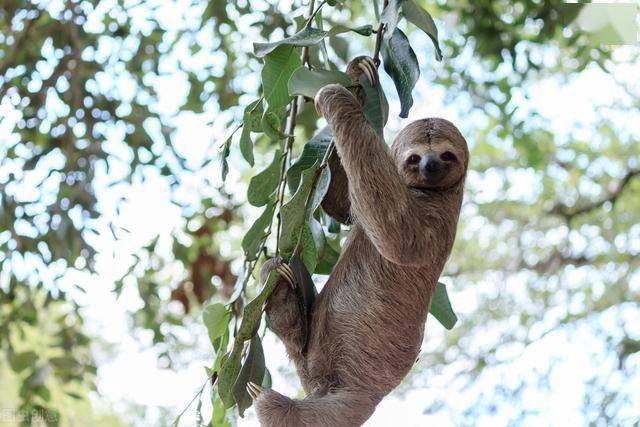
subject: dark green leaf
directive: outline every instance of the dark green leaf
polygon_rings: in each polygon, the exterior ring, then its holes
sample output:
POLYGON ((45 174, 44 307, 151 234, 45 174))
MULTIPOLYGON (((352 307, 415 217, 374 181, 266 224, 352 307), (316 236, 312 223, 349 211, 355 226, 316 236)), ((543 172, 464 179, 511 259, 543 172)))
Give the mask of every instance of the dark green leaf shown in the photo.
POLYGON ((323 38, 327 36, 328 32, 312 28, 305 28, 293 35, 279 41, 267 43, 254 43, 254 54, 259 57, 263 57, 273 51, 280 46, 284 45, 289 46, 311 46, 320 42, 323 38))
POLYGON ((351 84, 351 78, 348 74, 339 71, 319 70, 311 70, 305 67, 300 67, 292 75, 288 83, 288 89, 289 95, 302 95, 310 98, 314 98, 317 92, 326 85, 336 83, 346 87, 351 84))
POLYGON ((206 306, 202 315, 204 323, 208 331, 209 338, 212 343, 226 332, 231 318, 231 313, 222 303, 217 303, 206 306))
POLYGON ((229 408, 234 405, 235 401, 232 391, 241 367, 241 358, 243 347, 243 343, 236 340, 232 351, 228 358, 223 363, 219 373, 217 382, 218 386, 218 393, 225 407, 229 408))
POLYGON ((446 286, 442 283, 438 282, 433 295, 429 311, 446 329, 452 329, 458 320, 453 310, 446 290, 446 286))
POLYGON ((261 119, 261 127, 263 132, 271 139, 275 141, 282 140, 288 136, 280 130, 280 120, 277 114, 272 111, 268 110, 263 115, 261 119))
POLYGON ((385 94, 379 82, 373 87, 367 77, 364 74, 360 76, 359 81, 365 93, 365 102, 363 108, 365 117, 375 130, 382 136, 383 134, 383 129, 387 122, 389 109, 385 94))
POLYGON ((333 26, 328 35, 331 37, 340 34, 351 31, 359 34, 365 36, 370 36, 373 32, 373 26, 369 24, 353 28, 342 25, 337 25, 333 26))
POLYGON ((385 71, 390 75, 394 82, 401 102, 401 108, 400 117, 406 118, 410 109, 413 104, 412 91, 417 81, 420 74, 419 65, 415 54, 403 32, 396 28, 392 36, 388 39, 384 39, 382 43, 381 54, 383 59, 385 71))
POLYGON ((248 353, 234 385, 233 392, 240 416, 243 417, 246 409, 250 407, 253 401, 246 388, 248 382, 253 382, 257 384, 261 384, 265 375, 265 364, 263 348, 259 336, 257 334, 251 339, 248 353))
POLYGON ((253 129, 255 129, 257 118, 258 122, 257 124, 259 128, 260 115, 258 115, 261 105, 261 101, 258 100, 246 107, 243 116, 243 127, 239 144, 241 153, 250 166, 254 166, 253 142, 250 134, 253 129))
POLYGON ((322 129, 310 140, 304 145, 302 152, 293 165, 287 170, 287 180, 290 191, 294 193, 297 189, 300 182, 300 177, 303 170, 307 169, 317 162, 321 161, 332 138, 331 129, 327 126, 322 129))
MULTIPOLYGON (((340 255, 339 251, 335 249, 330 241, 326 241, 323 248, 319 261, 315 269, 314 273, 326 275, 330 274, 340 255)), ((339 244, 339 240, 336 240, 336 244, 340 245, 339 244)))
POLYGON ((9 363, 13 371, 18 373, 22 371, 28 367, 33 366, 38 359, 38 355, 32 351, 23 352, 14 354, 9 357, 9 363))
POLYGON ((252 178, 249 184, 247 195, 248 201, 254 206, 263 206, 267 204, 278 186, 280 179, 280 173, 282 156, 282 152, 279 148, 274 154, 274 158, 268 167, 252 178))
POLYGON ((301 315, 302 323, 303 348, 306 348, 308 340, 308 327, 313 304, 317 295, 317 291, 310 274, 303 261, 298 255, 293 255, 289 261, 289 265, 293 272, 296 279, 296 287, 299 299, 299 303, 301 315))
POLYGON ((402 3, 402 13, 407 19, 409 21, 425 32, 431 39, 436 50, 435 54, 438 61, 442 60, 442 53, 439 45, 437 28, 433 19, 429 13, 421 7, 413 0, 404 0, 402 3))
POLYGON ((301 66, 301 61, 297 51, 293 46, 288 45, 278 47, 265 57, 265 63, 262 72, 262 82, 265 99, 270 109, 274 109, 285 106, 289 102, 290 98, 288 94, 287 84, 294 71, 301 66))
POLYGON ((266 230, 273 220, 273 216, 275 209, 275 205, 273 201, 269 201, 263 213, 259 216, 243 238, 242 243, 242 247, 247 260, 254 260, 258 255, 258 254, 262 240, 266 237, 266 230))
POLYGON ((302 250, 300 255, 308 271, 314 271, 316 265, 318 261, 318 251, 313 234, 309 223, 305 223, 302 234, 301 239, 302 250))
POLYGON ((293 251, 307 214, 305 212, 305 206, 307 198, 312 186, 319 165, 319 161, 303 172, 302 183, 294 195, 287 203, 283 205, 280 212, 282 225, 279 244, 281 252, 285 255, 290 255, 293 251))

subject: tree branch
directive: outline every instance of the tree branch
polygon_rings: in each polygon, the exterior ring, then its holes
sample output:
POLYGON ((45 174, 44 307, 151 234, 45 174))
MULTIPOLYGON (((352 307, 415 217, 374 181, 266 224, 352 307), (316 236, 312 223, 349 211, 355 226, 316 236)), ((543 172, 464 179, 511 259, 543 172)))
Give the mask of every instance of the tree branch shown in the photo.
POLYGON ((603 197, 599 199, 577 207, 572 207, 560 202, 559 202, 548 211, 549 214, 554 214, 562 216, 569 221, 578 216, 599 208, 607 202, 614 204, 634 177, 640 175, 640 168, 628 170, 624 177, 619 181, 613 190, 603 197))

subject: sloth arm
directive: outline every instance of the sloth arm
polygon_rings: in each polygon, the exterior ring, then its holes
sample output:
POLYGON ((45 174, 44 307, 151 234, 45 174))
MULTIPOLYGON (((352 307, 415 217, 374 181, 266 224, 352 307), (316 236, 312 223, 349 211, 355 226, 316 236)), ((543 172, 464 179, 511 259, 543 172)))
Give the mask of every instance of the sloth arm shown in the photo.
POLYGON ((329 165, 331 178, 328 190, 322 202, 322 206, 325 212, 339 222, 347 225, 352 223, 350 215, 351 213, 348 186, 348 179, 337 152, 334 150, 329 159, 329 165))
POLYGON ((333 133, 334 141, 349 183, 349 197, 351 204, 351 214, 362 227, 369 238, 383 257, 396 264, 411 266, 421 266, 429 260, 438 241, 435 237, 435 223, 429 220, 430 214, 418 206, 421 202, 411 195, 398 172, 390 152, 383 140, 369 124, 357 99, 346 89, 338 85, 329 85, 321 90, 316 99, 317 109, 326 119, 333 133))

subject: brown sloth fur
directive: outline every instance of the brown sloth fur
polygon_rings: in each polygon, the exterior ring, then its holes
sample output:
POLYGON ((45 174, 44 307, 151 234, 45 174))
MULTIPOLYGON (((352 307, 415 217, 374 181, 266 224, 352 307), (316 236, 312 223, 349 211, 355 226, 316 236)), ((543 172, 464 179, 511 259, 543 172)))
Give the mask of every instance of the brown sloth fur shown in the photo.
MULTIPOLYGON (((273 390, 262 390, 256 401, 257 416, 262 426, 359 426, 371 416, 377 404, 403 380, 416 360, 423 338, 424 327, 433 291, 454 243, 468 161, 468 151, 465 139, 453 124, 443 119, 433 118, 415 121, 402 130, 390 149, 366 120, 360 102, 346 89, 337 85, 328 85, 316 96, 316 106, 331 128, 338 156, 331 161, 332 183, 324 201, 325 209, 342 222, 352 222, 352 227, 338 261, 313 306, 307 351, 303 352, 299 308, 294 290, 283 280, 267 302, 266 313, 270 327, 281 339, 296 367, 307 397, 299 400, 286 397, 273 390), (432 159, 431 169, 425 169, 425 159, 432 159)), ((273 259, 266 263, 262 271, 263 280, 281 261, 273 259)))

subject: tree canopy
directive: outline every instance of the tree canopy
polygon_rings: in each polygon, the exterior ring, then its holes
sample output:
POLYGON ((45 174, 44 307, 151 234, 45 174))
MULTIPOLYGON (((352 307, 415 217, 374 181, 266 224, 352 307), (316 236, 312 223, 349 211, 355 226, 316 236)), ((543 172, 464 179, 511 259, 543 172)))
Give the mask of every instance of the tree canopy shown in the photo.
MULTIPOLYGON (((18 409, 68 421, 68 401, 83 400, 95 386, 97 368, 92 347, 102 337, 87 333, 82 297, 111 262, 128 264, 111 286, 116 294, 134 294, 139 304, 131 311, 132 331, 151 331, 151 342, 166 365, 185 360, 186 349, 202 346, 184 335, 204 320, 221 364, 227 343, 213 325, 236 318, 259 291, 253 269, 278 247, 289 256, 300 241, 301 259, 309 273, 328 274, 346 231, 325 216, 309 217, 308 188, 322 187, 322 155, 327 147, 311 102, 290 102, 313 95, 321 82, 339 82, 350 58, 374 52, 381 21, 396 45, 380 51, 386 74, 376 93, 386 94, 388 108, 380 101, 371 106, 382 129, 385 107, 390 114, 385 134, 390 141, 401 117, 432 114, 431 105, 443 105, 456 117, 471 146, 471 164, 457 242, 442 279, 460 321, 448 332, 429 322, 423 355, 406 386, 447 387, 465 398, 445 394, 424 406, 430 412, 449 413, 455 424, 474 424, 480 419, 545 420, 545 403, 532 402, 554 387, 580 353, 582 391, 574 404, 584 423, 632 425, 640 396, 630 383, 639 379, 640 229, 640 132, 637 46, 605 46, 573 24, 582 7, 551 1, 391 1, 384 12, 382 2, 325 1, 316 3, 309 18, 308 2, 190 0, 185 2, 91 1, 13 1, 4 2, 0 12, 0 342, 0 365, 7 365, 19 381, 18 409), (136 203, 135 188, 146 181, 154 182, 176 210, 169 234, 149 235, 139 248, 120 245, 139 232, 128 228, 124 212, 136 203), (323 229, 320 249, 314 219, 323 229), (398 85, 400 72, 412 85, 398 85), (283 226, 301 233, 280 233, 283 226)), ((233 418, 235 413, 214 402, 213 421, 233 418)), ((261 358, 256 346, 246 357, 261 358)))

